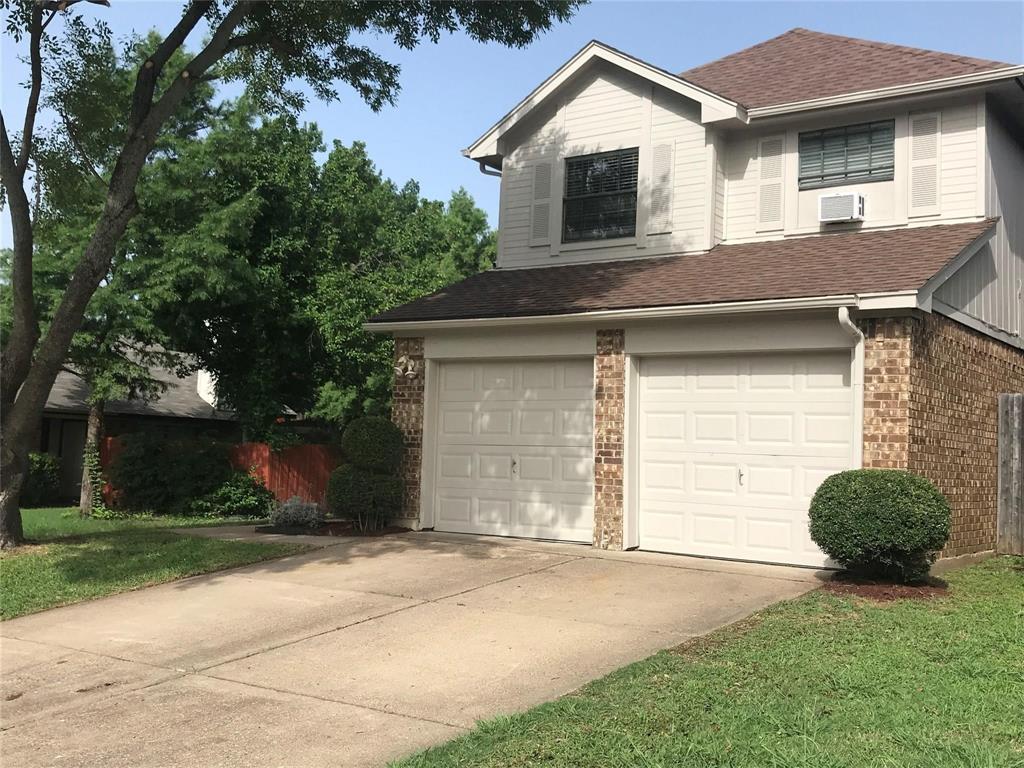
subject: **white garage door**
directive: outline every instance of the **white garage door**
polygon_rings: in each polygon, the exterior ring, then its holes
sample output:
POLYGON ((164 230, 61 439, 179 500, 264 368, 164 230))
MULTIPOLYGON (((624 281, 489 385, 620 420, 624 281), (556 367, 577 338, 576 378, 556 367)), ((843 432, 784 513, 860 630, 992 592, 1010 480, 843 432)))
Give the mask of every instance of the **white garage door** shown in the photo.
POLYGON ((807 511, 812 494, 827 476, 852 466, 852 407, 849 353, 821 353, 653 358, 641 361, 638 436, 638 474, 639 533, 641 549, 805 565, 823 565, 827 558, 811 541, 807 527, 807 511))
POLYGON ((588 360, 536 360, 513 362, 450 362, 441 364, 439 379, 434 507, 436 530, 590 542, 593 528, 593 362, 588 360))

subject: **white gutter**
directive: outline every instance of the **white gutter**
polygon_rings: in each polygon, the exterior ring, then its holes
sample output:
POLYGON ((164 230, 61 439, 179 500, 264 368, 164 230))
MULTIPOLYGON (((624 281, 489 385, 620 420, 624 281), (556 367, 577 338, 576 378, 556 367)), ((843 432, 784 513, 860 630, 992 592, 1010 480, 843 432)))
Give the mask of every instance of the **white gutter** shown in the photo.
POLYGON ((362 329, 374 332, 392 332, 535 325, 562 323, 586 323, 676 318, 681 317, 814 309, 833 309, 845 306, 864 308, 916 308, 916 290, 888 294, 850 294, 802 298, 686 305, 645 308, 606 310, 573 313, 509 317, 383 322, 366 322, 362 329))
POLYGON ((854 339, 854 345, 852 355, 851 387, 853 394, 853 468, 861 468, 863 464, 863 458, 864 378, 864 334, 850 318, 849 306, 840 306, 838 310, 838 319, 840 327, 854 339))
POLYGON ((828 108, 877 100, 907 96, 934 91, 980 84, 1024 76, 1024 66, 1015 66, 911 84, 893 86, 884 88, 755 108, 748 108, 746 114, 750 120, 811 110, 828 108))

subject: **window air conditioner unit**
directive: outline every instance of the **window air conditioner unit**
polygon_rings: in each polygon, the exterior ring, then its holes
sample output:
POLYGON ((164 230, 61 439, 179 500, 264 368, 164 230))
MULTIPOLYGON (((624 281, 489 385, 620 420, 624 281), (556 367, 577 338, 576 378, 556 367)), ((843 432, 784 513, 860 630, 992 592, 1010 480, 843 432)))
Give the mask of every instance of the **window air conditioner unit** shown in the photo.
POLYGON ((865 197, 857 193, 839 193, 837 194, 821 195, 818 199, 818 217, 820 223, 829 223, 859 221, 863 220, 865 208, 865 197))

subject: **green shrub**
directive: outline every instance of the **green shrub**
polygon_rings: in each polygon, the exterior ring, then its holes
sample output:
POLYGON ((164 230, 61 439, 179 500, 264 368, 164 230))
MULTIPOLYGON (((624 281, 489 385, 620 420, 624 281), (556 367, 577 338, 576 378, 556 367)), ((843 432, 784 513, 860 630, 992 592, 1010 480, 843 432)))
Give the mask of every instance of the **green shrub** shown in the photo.
POLYGON ((395 476, 376 473, 350 464, 346 464, 334 470, 329 479, 326 495, 326 505, 331 516, 353 520, 360 530, 378 530, 402 508, 403 485, 401 479, 395 476))
POLYGON ((286 501, 273 507, 270 513, 270 523, 274 526, 289 528, 300 527, 316 529, 322 526, 324 522, 324 515, 319 505, 313 502, 306 502, 298 496, 292 496, 286 501))
POLYGON ((950 508, 944 496, 926 479, 908 472, 894 470, 862 469, 841 472, 826 479, 814 495, 809 512, 811 537, 823 551, 854 574, 862 577, 890 579, 910 583, 924 580, 937 553, 947 541, 950 530, 950 508))
POLYGON ((403 439, 401 431, 388 418, 368 416, 353 420, 345 429, 341 439, 341 447, 349 464, 353 466, 373 472, 384 474, 392 473, 397 470, 402 457, 403 439))
POLYGON ((21 507, 39 507, 52 506, 61 501, 60 494, 60 463, 57 457, 47 453, 30 453, 28 472, 23 485, 20 500, 21 507))
POLYGON ((254 517, 266 517, 275 504, 275 497, 262 481, 243 471, 236 471, 228 480, 211 492, 189 503, 189 513, 196 516, 210 517, 225 516, 254 517))
POLYGON ((190 503, 213 492, 229 480, 234 472, 228 457, 227 446, 208 439, 171 439, 143 433, 124 436, 124 449, 116 456, 109 469, 110 482, 118 492, 117 503, 123 508, 139 511, 151 511, 157 514, 188 514, 190 503))

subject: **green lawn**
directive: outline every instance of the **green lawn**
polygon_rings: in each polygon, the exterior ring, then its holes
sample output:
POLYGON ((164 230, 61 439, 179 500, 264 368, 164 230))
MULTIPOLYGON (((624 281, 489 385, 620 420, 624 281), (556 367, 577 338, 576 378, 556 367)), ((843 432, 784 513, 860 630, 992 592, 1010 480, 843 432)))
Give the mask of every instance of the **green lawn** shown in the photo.
POLYGON ((817 592, 767 610, 696 645, 662 653, 611 674, 576 693, 523 714, 482 723, 467 736, 398 763, 403 768, 475 766, 568 766, 784 768, 989 768, 1024 765, 1024 558, 999 558, 949 575, 951 597, 877 604, 817 592))
POLYGON ((172 527, 218 524, 225 521, 172 518, 149 520, 95 520, 79 518, 76 510, 60 509, 23 510, 26 537, 37 543, 0 555, 0 619, 6 619, 60 605, 294 553, 306 549, 299 545, 256 542, 224 541, 175 534, 164 529, 172 527))

